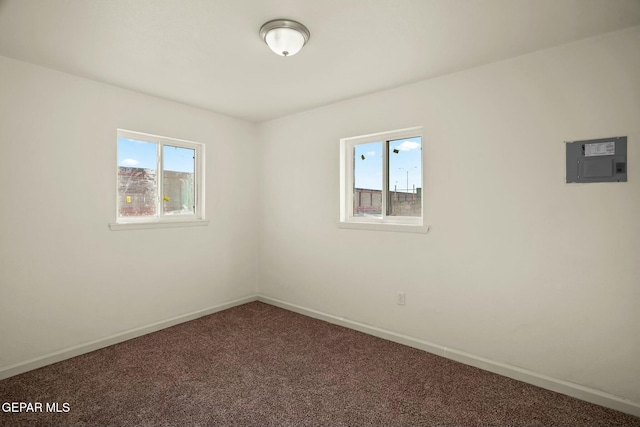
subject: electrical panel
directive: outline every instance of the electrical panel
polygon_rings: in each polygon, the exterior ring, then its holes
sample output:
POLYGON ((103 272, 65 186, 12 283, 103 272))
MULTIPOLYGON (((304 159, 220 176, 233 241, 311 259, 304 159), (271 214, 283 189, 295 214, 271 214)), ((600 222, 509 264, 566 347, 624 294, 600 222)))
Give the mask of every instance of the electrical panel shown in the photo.
POLYGON ((627 136, 578 141, 566 143, 566 183, 620 182, 627 182, 627 136))

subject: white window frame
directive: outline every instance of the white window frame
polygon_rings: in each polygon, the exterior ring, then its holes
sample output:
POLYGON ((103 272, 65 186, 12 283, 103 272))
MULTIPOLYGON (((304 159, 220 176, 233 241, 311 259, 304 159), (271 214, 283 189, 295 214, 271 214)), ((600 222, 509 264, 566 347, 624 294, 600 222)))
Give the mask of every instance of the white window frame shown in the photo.
POLYGON ((115 222, 109 224, 111 230, 143 229, 150 228, 181 227, 203 226, 209 224, 205 217, 205 193, 204 189, 205 179, 205 145, 201 143, 122 129, 117 129, 116 147, 118 138, 125 138, 157 144, 156 166, 158 181, 158 192, 156 200, 156 216, 119 217, 120 201, 118 183, 118 171, 119 165, 116 164, 115 172, 116 182, 116 201, 115 222), (194 181, 195 191, 194 200, 195 208, 193 214, 182 214, 164 215, 161 202, 164 194, 163 181, 163 147, 166 145, 194 150, 195 155, 194 164, 194 181))
POLYGON ((421 216, 387 216, 387 207, 389 190, 388 186, 389 164, 388 155, 390 141, 419 137, 424 142, 422 126, 345 138, 340 139, 340 216, 338 224, 339 228, 346 228, 385 231, 391 231, 425 233, 429 230, 429 226, 424 224, 424 201, 425 197, 424 182, 425 151, 423 142, 421 153, 421 170, 420 185, 422 189, 421 210, 421 216), (382 142, 382 169, 383 173, 382 192, 382 212, 381 217, 359 217, 353 215, 354 162, 354 150, 355 146, 374 142, 382 142))

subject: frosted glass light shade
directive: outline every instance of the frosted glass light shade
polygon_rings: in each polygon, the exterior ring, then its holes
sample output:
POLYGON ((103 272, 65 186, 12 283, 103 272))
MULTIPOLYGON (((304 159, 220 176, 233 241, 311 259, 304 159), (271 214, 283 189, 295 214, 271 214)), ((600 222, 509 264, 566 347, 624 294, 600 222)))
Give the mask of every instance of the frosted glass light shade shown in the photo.
POLYGON ((295 21, 285 20, 272 20, 263 25, 260 31, 260 35, 273 52, 281 56, 292 56, 299 52, 309 39, 310 35, 308 29, 301 24, 295 21))
POLYGON ((272 51, 281 56, 292 56, 299 52, 302 48, 305 42, 304 37, 298 31, 288 28, 277 28, 268 32, 265 37, 265 41, 272 51))

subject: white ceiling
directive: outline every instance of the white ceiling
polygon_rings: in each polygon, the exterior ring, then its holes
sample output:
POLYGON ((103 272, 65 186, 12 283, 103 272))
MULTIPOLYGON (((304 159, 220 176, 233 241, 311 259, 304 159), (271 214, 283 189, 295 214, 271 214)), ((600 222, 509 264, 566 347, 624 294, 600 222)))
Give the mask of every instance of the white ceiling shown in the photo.
POLYGON ((640 24, 640 0, 0 0, 0 55, 9 57, 232 116, 258 122, 365 94, 457 71, 592 36, 640 24), (288 18, 300 21, 309 28, 312 38, 298 55, 286 59, 273 54, 258 36, 260 25, 274 18, 288 18))

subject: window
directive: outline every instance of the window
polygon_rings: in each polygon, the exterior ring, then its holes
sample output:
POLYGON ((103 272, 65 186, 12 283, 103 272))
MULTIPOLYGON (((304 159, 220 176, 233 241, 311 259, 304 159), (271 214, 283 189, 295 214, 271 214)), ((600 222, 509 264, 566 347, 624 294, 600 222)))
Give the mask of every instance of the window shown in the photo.
POLYGON ((421 127, 341 139, 340 143, 341 155, 341 212, 339 226, 346 228, 358 228, 400 231, 426 232, 428 228, 423 223, 423 165, 422 132, 421 127))
MULTIPOLYGON (((204 219, 203 189, 204 177, 204 145, 199 143, 122 130, 117 131, 117 203, 116 224, 111 225, 111 229, 119 229, 117 225, 164 224, 175 226, 180 223, 195 225, 204 219)), ((147 226, 133 228, 153 228, 147 226)))

